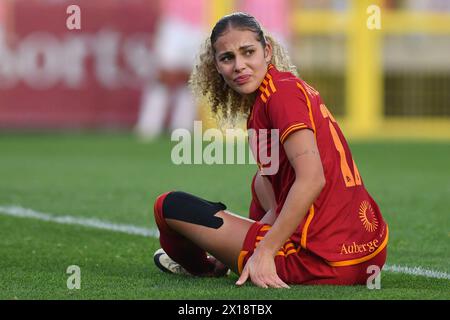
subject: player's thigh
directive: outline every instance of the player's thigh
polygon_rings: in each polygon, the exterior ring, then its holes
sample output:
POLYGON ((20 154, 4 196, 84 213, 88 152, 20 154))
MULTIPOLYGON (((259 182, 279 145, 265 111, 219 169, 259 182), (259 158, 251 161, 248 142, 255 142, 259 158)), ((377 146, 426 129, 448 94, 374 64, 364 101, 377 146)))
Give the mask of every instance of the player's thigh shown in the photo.
POLYGON ((233 271, 237 272, 237 263, 240 252, 249 228, 255 221, 241 217, 225 210, 221 210, 214 215, 217 217, 223 219, 223 224, 217 228, 209 227, 201 225, 168 218, 166 221, 171 228, 195 243, 209 253, 231 268, 233 271))

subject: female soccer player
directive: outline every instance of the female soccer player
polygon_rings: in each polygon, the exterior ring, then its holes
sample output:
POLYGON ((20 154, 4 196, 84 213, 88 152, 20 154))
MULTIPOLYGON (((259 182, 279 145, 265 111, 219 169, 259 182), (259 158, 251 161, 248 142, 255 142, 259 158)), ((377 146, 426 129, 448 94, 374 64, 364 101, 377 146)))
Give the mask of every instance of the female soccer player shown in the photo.
POLYGON ((183 192, 168 192, 158 197, 154 206, 155 217, 160 233, 160 243, 167 255, 191 274, 201 276, 216 276, 224 274, 228 267, 240 275, 236 285, 242 285, 249 279, 259 287, 287 288, 289 284, 333 284, 344 285, 365 284, 369 276, 367 267, 374 265, 381 269, 385 262, 388 228, 377 205, 367 191, 340 128, 315 89, 288 71, 292 69, 287 56, 276 41, 266 35, 254 17, 244 13, 234 13, 219 20, 213 29, 191 78, 191 83, 196 93, 206 95, 209 99, 214 113, 227 117, 234 117, 240 114, 247 116, 247 127, 256 133, 251 140, 263 141, 263 145, 250 142, 253 147, 262 145, 268 150, 272 143, 279 143, 278 153, 270 156, 278 161, 278 171, 268 170, 268 165, 260 160, 258 147, 251 151, 256 155, 259 169, 252 183, 253 202, 250 215, 261 221, 243 218, 228 211, 222 203, 208 201, 183 192), (270 130, 270 135, 261 134, 270 130))

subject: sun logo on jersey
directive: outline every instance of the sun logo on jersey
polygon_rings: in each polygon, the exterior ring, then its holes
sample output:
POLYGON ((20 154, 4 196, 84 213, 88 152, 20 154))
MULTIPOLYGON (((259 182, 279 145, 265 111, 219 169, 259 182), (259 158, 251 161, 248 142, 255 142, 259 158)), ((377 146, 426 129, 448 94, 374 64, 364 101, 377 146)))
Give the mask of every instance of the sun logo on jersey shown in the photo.
POLYGON ((375 214, 372 207, 368 201, 363 201, 360 206, 359 211, 359 217, 366 231, 370 232, 374 232, 377 228, 378 226, 378 222, 375 216, 375 214))

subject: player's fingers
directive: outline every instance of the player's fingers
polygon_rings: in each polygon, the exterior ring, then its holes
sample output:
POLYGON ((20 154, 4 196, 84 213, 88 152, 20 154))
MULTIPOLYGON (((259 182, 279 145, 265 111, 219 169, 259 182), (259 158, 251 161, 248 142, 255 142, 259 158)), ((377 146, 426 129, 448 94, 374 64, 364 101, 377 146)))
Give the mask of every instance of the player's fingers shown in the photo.
POLYGON ((252 277, 251 280, 256 286, 263 288, 267 288, 269 287, 266 283, 265 281, 258 277, 252 277))
POLYGON ((289 288, 289 286, 281 280, 277 274, 271 276, 269 281, 267 283, 270 287, 277 288, 289 288))
POLYGON ((290 289, 290 286, 286 284, 282 279, 277 276, 276 278, 278 279, 276 279, 278 286, 279 284, 280 288, 283 288, 290 289))
POLYGON ((242 273, 241 274, 239 278, 236 283, 236 285, 240 286, 240 285, 244 284, 247 280, 249 276, 249 270, 248 266, 245 266, 242 273))
POLYGON ((272 278, 273 282, 276 283, 279 288, 291 288, 277 275, 279 274, 274 274, 272 278))
POLYGON ((278 282, 275 277, 270 277, 272 278, 269 278, 266 282, 269 287, 274 288, 282 288, 282 287, 281 283, 278 282))
POLYGON ((252 282, 259 287, 266 288, 281 288, 281 286, 276 282, 275 278, 271 276, 263 275, 255 276, 257 275, 252 275, 252 282))
POLYGON ((268 288, 268 287, 265 282, 261 276, 262 275, 256 274, 254 272, 250 275, 249 275, 251 282, 258 287, 264 288, 268 288))

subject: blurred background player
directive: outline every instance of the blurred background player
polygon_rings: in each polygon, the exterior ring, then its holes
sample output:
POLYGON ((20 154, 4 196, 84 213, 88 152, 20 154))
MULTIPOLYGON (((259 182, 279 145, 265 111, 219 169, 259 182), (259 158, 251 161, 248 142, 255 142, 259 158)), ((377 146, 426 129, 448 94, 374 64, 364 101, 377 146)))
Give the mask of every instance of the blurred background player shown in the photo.
POLYGON ((181 2, 176 0, 165 0, 159 2, 160 12, 160 19, 154 45, 155 60, 153 66, 157 71, 156 79, 144 88, 138 120, 135 129, 136 133, 143 139, 151 139, 167 131, 171 131, 178 128, 193 129, 193 123, 197 116, 197 108, 187 84, 190 73, 194 65, 196 52, 206 34, 204 29, 206 20, 206 0, 185 0, 181 2))

